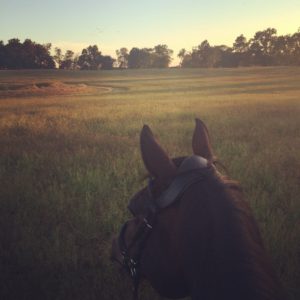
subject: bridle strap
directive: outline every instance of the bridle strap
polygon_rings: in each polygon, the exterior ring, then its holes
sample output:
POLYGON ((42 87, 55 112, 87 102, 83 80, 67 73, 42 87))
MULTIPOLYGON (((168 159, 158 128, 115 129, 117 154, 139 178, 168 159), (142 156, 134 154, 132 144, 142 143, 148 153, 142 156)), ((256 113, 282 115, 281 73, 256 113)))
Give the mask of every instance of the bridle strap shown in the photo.
POLYGON ((212 173, 216 170, 214 166, 209 164, 206 159, 198 156, 192 156, 185 159, 178 170, 177 174, 166 190, 158 197, 154 197, 153 190, 153 180, 150 178, 147 189, 148 193, 148 200, 147 213, 128 246, 126 245, 125 238, 125 234, 128 222, 125 223, 122 228, 119 237, 119 245, 123 258, 123 265, 129 273, 133 281, 133 300, 138 300, 138 291, 140 279, 139 268, 140 259, 147 240, 152 231, 152 229, 156 221, 156 216, 160 209, 166 208, 180 199, 187 190, 194 184, 203 180, 208 173, 212 173), (128 252, 136 245, 136 252, 132 257, 128 252))
POLYGON ((181 198, 188 188, 194 184, 203 180, 207 173, 214 169, 213 165, 204 169, 197 169, 183 173, 177 175, 171 183, 167 190, 164 191, 158 198, 154 199, 156 206, 161 209, 165 208, 169 206, 174 203, 181 198))
POLYGON ((123 258, 122 264, 128 272, 133 282, 133 299, 136 300, 138 299, 138 291, 140 280, 139 265, 142 253, 148 238, 151 233, 156 218, 156 214, 150 211, 146 217, 145 217, 137 230, 128 246, 126 244, 125 237, 125 233, 127 228, 128 222, 124 223, 121 230, 118 240, 119 245, 123 258), (129 254, 130 250, 135 246, 136 247, 134 255, 129 254))

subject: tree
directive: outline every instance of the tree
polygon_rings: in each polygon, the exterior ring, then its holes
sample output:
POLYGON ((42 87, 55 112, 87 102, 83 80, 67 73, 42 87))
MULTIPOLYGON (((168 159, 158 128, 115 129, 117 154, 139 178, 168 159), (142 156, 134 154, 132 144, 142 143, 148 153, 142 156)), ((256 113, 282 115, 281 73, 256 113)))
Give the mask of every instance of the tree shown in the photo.
POLYGON ((241 33, 241 35, 237 37, 233 45, 233 47, 232 49, 234 54, 233 55, 233 62, 232 60, 233 66, 246 66, 250 64, 249 55, 249 43, 248 43, 246 38, 241 33))
POLYGON ((158 45, 153 48, 144 48, 140 49, 135 47, 131 49, 131 50, 128 57, 128 67, 131 68, 167 68, 172 60, 171 55, 173 54, 173 50, 169 49, 167 45, 160 45, 162 44, 158 45))
POLYGON ((33 42, 29 39, 26 39, 22 44, 19 39, 13 38, 15 39, 10 39, 6 45, 2 46, 2 51, 3 55, 2 60, 2 68, 13 69, 25 69, 48 68, 54 68, 55 64, 50 54, 51 44, 47 44, 43 45, 33 42))
POLYGON ((153 66, 153 48, 142 48, 140 51, 140 58, 141 68, 152 68, 153 66))
POLYGON ((185 68, 194 67, 193 62, 192 53, 190 52, 185 52, 185 54, 183 58, 181 63, 181 67, 185 68))
POLYGON ((237 37, 233 45, 233 52, 238 53, 244 53, 248 51, 248 44, 247 40, 242 33, 241 35, 237 37))
POLYGON ((274 64, 279 65, 288 65, 292 63, 292 52, 293 47, 291 47, 291 36, 287 35, 285 36, 280 36, 275 39, 273 45, 273 53, 272 53, 274 64))
POLYGON ((221 62, 221 67, 238 67, 238 64, 235 58, 235 53, 233 53, 233 49, 229 47, 225 46, 220 46, 222 51, 221 62))
POLYGON ((151 65, 151 56, 150 49, 145 48, 141 49, 135 47, 133 48, 132 48, 129 54, 128 61, 128 67, 131 68, 135 69, 138 68, 149 68, 151 65))
POLYGON ((208 62, 210 66, 215 68, 218 67, 233 67, 232 52, 232 48, 229 47, 225 45, 217 45, 219 46, 215 46, 211 47, 210 55, 208 57, 208 62))
POLYGON ((108 70, 112 69, 113 67, 113 65, 115 61, 115 59, 114 59, 110 56, 102 56, 101 65, 101 69, 108 70))
POLYGON ((1 39, 0 44, 0 69, 4 69, 5 67, 5 47, 3 42, 1 39))
POLYGON ((128 68, 128 60, 129 56, 128 49, 124 47, 119 50, 116 50, 117 60, 119 68, 124 69, 124 68, 128 68))
POLYGON ((254 37, 250 41, 249 51, 252 57, 252 63, 258 65, 272 65, 273 61, 272 62, 272 57, 274 41, 276 37, 277 30, 273 28, 268 28, 265 30, 256 32, 254 37))
POLYGON ((92 45, 94 46, 89 46, 85 49, 82 50, 82 54, 79 56, 78 60, 78 64, 80 68, 80 69, 87 70, 96 70, 101 68, 101 63, 102 55, 100 51, 98 49, 97 45, 92 45))
POLYGON ((35 44, 35 61, 37 68, 39 68, 50 69, 55 68, 55 63, 52 56, 50 55, 51 43, 48 43, 43 45, 39 44, 35 44))
POLYGON ((180 52, 178 56, 182 57, 181 66, 184 67, 196 67, 207 68, 226 67, 230 67, 234 66, 233 54, 232 53, 232 48, 225 45, 211 46, 207 40, 204 40, 198 47, 194 47, 191 52, 186 52, 184 48, 180 52))
POLYGON ((56 47, 54 51, 55 51, 55 55, 53 57, 54 60, 59 68, 60 68, 61 62, 63 58, 62 50, 60 48, 56 47))
POLYGON ((6 49, 6 62, 5 62, 8 69, 17 69, 22 68, 22 63, 21 50, 22 44, 21 44, 19 39, 15 38, 11 39, 10 39, 5 47, 6 49))
POLYGON ((186 54, 187 54, 186 49, 182 48, 179 52, 177 56, 179 59, 180 57, 180 66, 182 66, 183 61, 186 54))
POLYGON ((73 69, 75 67, 74 64, 74 52, 70 50, 67 50, 63 57, 59 66, 60 69, 73 69))
POLYGON ((214 54, 213 48, 212 48, 207 40, 204 40, 201 44, 194 48, 193 49, 191 55, 191 62, 193 67, 203 67, 201 68, 213 67, 216 63, 215 59, 216 53, 216 51, 214 54))
POLYGON ((39 67, 39 66, 36 62, 36 43, 32 42, 30 39, 26 39, 21 47, 20 56, 22 60, 21 66, 19 66, 19 67, 27 69, 34 69, 39 67))
POLYGON ((290 54, 291 58, 292 64, 296 65, 300 65, 300 28, 299 26, 298 32, 292 35, 289 41, 290 54))
POLYGON ((171 57, 173 53, 173 50, 169 49, 167 45, 161 45, 161 44, 154 47, 154 51, 152 54, 152 66, 150 67, 157 68, 165 68, 169 67, 170 62, 171 64, 172 59, 171 57))
POLYGON ((93 45, 93 46, 86 47, 88 48, 82 50, 82 53, 78 58, 77 64, 81 70, 90 70, 107 69, 111 69, 113 68, 113 64, 115 60, 109 56, 103 56, 99 50, 98 49, 97 45, 93 45))

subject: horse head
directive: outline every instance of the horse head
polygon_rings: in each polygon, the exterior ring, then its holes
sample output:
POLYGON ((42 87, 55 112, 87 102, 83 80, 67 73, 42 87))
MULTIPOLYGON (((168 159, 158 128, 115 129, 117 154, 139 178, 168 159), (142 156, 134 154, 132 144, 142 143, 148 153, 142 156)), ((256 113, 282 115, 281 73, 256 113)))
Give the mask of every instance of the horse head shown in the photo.
POLYGON ((142 129, 140 137, 140 145, 143 162, 149 174, 149 183, 131 198, 128 207, 134 217, 123 225, 118 237, 112 243, 112 257, 122 265, 132 277, 136 290, 140 279, 147 279, 158 293, 165 297, 174 298, 190 296, 194 299, 279 299, 279 285, 265 252, 258 228, 248 205, 243 199, 239 185, 219 174, 215 166, 215 156, 212 149, 207 128, 201 120, 197 119, 192 141, 193 156, 170 158, 154 136, 150 128, 146 124, 142 129))

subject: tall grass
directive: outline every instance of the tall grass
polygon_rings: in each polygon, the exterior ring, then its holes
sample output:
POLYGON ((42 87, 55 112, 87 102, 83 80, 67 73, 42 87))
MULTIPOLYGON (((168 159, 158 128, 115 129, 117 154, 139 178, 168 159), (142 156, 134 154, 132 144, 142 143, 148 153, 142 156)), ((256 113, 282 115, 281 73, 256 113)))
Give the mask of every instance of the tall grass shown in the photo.
MULTIPOLYGON (((172 157, 191 154, 191 140, 194 124, 194 117, 201 117, 208 125, 217 155, 228 169, 232 178, 240 181, 261 228, 266 245, 273 259, 274 265, 292 300, 300 298, 300 256, 300 206, 299 197, 300 161, 299 157, 300 141, 300 68, 251 68, 232 70, 151 70, 91 72, 30 71, 14 72, 0 71, 0 84, 8 89, 15 84, 24 84, 60 82, 86 85, 95 88, 68 94, 52 91, 43 95, 26 93, 22 98, 19 93, 0 93, 0 262, 0 299, 131 299, 130 282, 111 264, 109 257, 111 236, 117 232, 122 222, 129 217, 126 207, 129 197, 143 185, 142 179, 144 171, 139 152, 139 134, 143 124, 148 123, 172 157), (111 87, 113 91, 109 92, 102 87, 111 87)), ((162 299, 146 284, 141 288, 142 299, 162 299)))

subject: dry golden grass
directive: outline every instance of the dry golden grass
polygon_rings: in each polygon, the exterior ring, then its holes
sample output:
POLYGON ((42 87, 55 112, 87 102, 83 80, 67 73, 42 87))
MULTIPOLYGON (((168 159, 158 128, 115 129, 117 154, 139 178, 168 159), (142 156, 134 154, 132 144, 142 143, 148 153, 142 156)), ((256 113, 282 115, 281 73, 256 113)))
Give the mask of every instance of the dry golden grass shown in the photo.
MULTIPOLYGON (((129 286, 109 262, 110 238, 128 216, 126 208, 129 197, 142 185, 141 180, 145 172, 139 154, 139 134, 143 124, 148 123, 172 157, 191 154, 191 138, 195 117, 203 118, 210 130, 217 155, 228 169, 232 178, 240 181, 257 218, 276 269, 293 300, 300 297, 299 259, 300 213, 299 189, 300 169, 300 68, 249 68, 245 69, 201 70, 153 70, 86 72, 36 71, 0 72, 0 178, 1 182, 0 221, 0 262, 3 266, 0 287, 3 299, 130 299, 131 293, 129 286), (4 84, 35 85, 41 83, 50 84, 39 89, 51 90, 25 93, 14 91, 5 97, 4 84), (62 94, 56 91, 66 88, 62 94)), ((142 290, 142 299, 160 299, 147 285, 142 290)))

